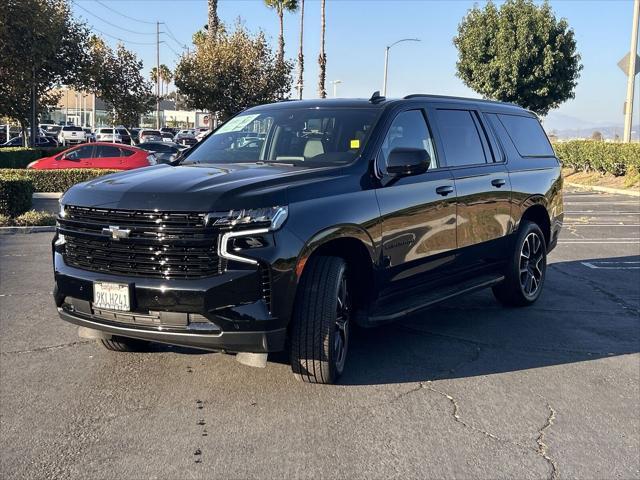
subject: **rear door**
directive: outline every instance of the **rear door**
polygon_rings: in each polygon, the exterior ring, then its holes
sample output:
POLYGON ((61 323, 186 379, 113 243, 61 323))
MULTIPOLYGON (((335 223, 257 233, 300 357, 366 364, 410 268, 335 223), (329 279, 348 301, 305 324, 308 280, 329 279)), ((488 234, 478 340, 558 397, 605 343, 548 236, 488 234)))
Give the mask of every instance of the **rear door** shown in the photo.
POLYGON ((508 252, 506 240, 512 227, 511 204, 511 184, 504 160, 504 156, 491 133, 482 122, 478 110, 462 108, 458 105, 446 106, 439 105, 431 110, 434 117, 439 140, 446 164, 450 169, 455 181, 457 196, 457 246, 459 250, 459 266, 465 269, 490 267, 504 259, 508 252))
POLYGON ((389 127, 376 160, 376 169, 382 186, 376 190, 382 221, 382 252, 385 269, 386 288, 383 294, 394 294, 422 284, 452 263, 456 247, 456 197, 454 181, 451 172, 442 163, 436 151, 424 108, 415 108, 397 113, 389 127), (389 153, 395 148, 419 148, 427 150, 431 159, 430 168, 423 174, 401 177, 391 177, 386 172, 386 163, 389 153))
POLYGON ((123 162, 122 149, 115 144, 113 145, 100 145, 96 146, 95 158, 91 159, 91 168, 98 168, 121 169, 123 162))

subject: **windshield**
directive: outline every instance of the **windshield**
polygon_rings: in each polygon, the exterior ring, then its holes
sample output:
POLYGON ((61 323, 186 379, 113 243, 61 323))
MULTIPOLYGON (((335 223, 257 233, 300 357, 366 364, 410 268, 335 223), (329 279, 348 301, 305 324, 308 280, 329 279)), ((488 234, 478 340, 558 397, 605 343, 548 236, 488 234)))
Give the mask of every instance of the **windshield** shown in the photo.
POLYGON ((182 164, 207 163, 223 164, 228 163, 253 163, 257 162, 290 164, 296 166, 332 166, 349 164, 358 156, 365 144, 379 114, 379 108, 335 108, 331 109, 317 108, 275 108, 253 113, 241 114, 229 120, 203 141, 185 160, 182 164))

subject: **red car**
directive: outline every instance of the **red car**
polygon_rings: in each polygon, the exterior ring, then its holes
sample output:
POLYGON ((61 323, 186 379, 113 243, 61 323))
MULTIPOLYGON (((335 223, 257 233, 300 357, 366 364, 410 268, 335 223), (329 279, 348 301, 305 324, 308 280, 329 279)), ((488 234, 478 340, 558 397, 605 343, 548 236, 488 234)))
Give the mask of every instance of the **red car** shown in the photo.
POLYGON ((58 169, 81 168, 114 169, 126 170, 149 166, 157 164, 155 156, 147 151, 134 147, 118 144, 99 142, 85 144, 71 148, 54 156, 42 158, 29 164, 27 168, 40 169, 58 169))

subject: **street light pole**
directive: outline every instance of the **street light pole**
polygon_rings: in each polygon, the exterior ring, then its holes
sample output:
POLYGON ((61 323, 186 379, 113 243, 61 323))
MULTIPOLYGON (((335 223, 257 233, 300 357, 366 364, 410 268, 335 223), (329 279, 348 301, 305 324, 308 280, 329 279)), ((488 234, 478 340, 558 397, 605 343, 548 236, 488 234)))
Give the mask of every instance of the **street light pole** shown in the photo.
POLYGON ((389 50, 394 46, 400 43, 412 41, 413 42, 419 42, 422 40, 415 38, 405 38, 407 39, 402 39, 395 42, 385 48, 384 74, 383 81, 382 96, 386 96, 387 90, 388 69, 389 57, 389 50))
POLYGON ((637 55, 638 41, 638 31, 640 20, 640 0, 634 0, 634 7, 633 22, 632 29, 631 42, 628 71, 627 97, 625 107, 625 116, 623 142, 628 144, 631 140, 632 122, 633 115, 634 91, 635 84, 637 55))
POLYGON ((337 98, 337 85, 343 83, 342 80, 334 80, 330 82, 333 86, 333 97, 336 98, 337 98))

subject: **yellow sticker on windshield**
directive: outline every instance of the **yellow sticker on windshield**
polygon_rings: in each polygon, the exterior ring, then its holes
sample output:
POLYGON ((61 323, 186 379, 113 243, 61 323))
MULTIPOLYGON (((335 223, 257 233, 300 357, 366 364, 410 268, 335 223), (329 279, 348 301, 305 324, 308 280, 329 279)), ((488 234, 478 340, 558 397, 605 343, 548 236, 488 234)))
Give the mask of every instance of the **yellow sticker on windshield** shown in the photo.
POLYGON ((358 139, 354 139, 350 141, 350 149, 356 149, 360 148, 360 140, 358 139))

